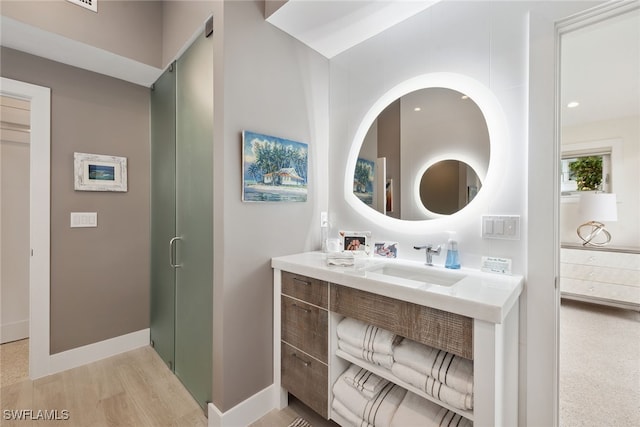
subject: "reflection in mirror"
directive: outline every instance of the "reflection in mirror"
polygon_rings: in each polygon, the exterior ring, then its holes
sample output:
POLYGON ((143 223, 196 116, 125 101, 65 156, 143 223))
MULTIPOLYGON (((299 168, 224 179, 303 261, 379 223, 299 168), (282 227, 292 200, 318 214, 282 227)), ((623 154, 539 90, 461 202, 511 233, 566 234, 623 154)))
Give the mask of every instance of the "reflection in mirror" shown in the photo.
MULTIPOLYGON (((448 88, 430 87, 408 93, 397 99, 386 107, 373 122, 362 142, 357 162, 367 162, 378 165, 383 158, 385 167, 374 168, 373 181, 368 187, 374 192, 366 199, 367 206, 391 217, 406 220, 423 220, 438 217, 429 212, 447 215, 456 212, 467 204, 456 202, 457 210, 451 207, 434 209, 433 206, 443 206, 448 204, 447 200, 464 196, 466 201, 469 192, 474 193, 473 187, 480 188, 488 169, 490 153, 489 133, 484 115, 476 103, 463 93, 448 88), (439 160, 457 160, 473 166, 470 182, 464 184, 464 191, 449 190, 436 180, 429 182, 441 188, 436 192, 431 192, 426 204, 422 205, 417 186, 426 164, 433 164, 439 160)), ((354 185, 354 194, 363 201, 363 196, 354 185)))
POLYGON ((444 160, 431 165, 424 173, 420 181, 419 193, 421 202, 426 209, 431 212, 443 215, 449 215, 457 212, 471 202, 481 187, 481 183, 479 178, 473 169, 466 163, 456 160, 444 160))

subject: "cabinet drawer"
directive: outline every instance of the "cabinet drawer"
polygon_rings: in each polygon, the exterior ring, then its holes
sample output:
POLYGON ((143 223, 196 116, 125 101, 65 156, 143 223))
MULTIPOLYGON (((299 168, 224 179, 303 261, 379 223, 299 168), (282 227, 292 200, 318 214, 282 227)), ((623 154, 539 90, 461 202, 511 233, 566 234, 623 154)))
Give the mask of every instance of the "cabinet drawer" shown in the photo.
POLYGON ((366 322, 370 324, 390 331, 396 334, 433 347, 444 350, 468 359, 473 359, 473 319, 468 317, 383 296, 339 285, 331 284, 331 311, 339 314, 366 322))
POLYGON ((283 271, 281 280, 282 282, 282 293, 305 301, 324 308, 328 308, 328 286, 327 282, 305 276, 283 271))
POLYGON ((328 417, 328 366, 299 351, 283 342, 281 346, 282 355, 281 360, 281 385, 288 391, 312 409, 326 418, 328 417))
POLYGON ((310 305, 283 295, 281 296, 282 310, 282 319, 281 324, 282 340, 302 350, 326 363, 328 356, 328 312, 315 306, 310 305))

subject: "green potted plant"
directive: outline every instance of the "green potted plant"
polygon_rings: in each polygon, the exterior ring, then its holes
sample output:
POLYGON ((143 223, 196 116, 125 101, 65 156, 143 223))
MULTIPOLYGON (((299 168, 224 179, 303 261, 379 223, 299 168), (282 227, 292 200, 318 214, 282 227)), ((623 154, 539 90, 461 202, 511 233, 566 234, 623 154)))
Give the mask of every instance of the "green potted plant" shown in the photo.
POLYGON ((601 187, 603 177, 602 168, 602 156, 590 156, 578 158, 576 161, 569 163, 569 168, 577 184, 578 191, 591 191, 600 189, 601 187))

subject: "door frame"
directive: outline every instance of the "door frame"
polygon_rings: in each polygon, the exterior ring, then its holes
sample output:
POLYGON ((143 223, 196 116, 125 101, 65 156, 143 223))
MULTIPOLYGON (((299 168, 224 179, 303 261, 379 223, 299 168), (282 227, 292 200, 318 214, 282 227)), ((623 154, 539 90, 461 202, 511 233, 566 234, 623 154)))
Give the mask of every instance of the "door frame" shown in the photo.
POLYGON ((560 345, 560 315, 561 303, 560 280, 559 274, 560 270, 560 201, 561 196, 560 188, 561 170, 560 165, 562 157, 561 122, 561 44, 563 35, 626 13, 640 8, 640 2, 636 1, 627 2, 608 2, 564 19, 557 22, 555 28, 555 112, 554 163, 559 166, 554 169, 554 217, 556 285, 555 322, 555 346, 554 353, 555 357, 554 376, 555 395, 554 414, 554 425, 559 427, 560 415, 560 345))
POLYGON ((50 88, 35 85, 2 77, 0 81, 0 93, 10 96, 30 101, 30 124, 31 128, 30 151, 30 241, 31 254, 29 272, 29 378, 35 379, 49 374, 50 366, 50 199, 51 103, 50 88))

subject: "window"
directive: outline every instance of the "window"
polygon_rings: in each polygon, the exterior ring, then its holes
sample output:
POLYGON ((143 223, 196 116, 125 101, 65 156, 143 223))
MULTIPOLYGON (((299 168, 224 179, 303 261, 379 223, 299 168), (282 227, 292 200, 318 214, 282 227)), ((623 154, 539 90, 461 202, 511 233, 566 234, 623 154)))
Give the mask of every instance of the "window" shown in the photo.
POLYGON ((607 154, 596 154, 580 156, 573 156, 562 159, 561 184, 561 189, 562 195, 569 195, 574 192, 581 191, 598 190, 606 192, 610 192, 611 155, 607 154))
MULTIPOLYGON (((575 175, 575 170, 578 165, 574 165, 573 170, 571 165, 577 162, 582 163, 582 167, 587 168, 591 165, 596 164, 601 164, 601 170, 600 183, 597 190, 611 193, 615 191, 614 189, 615 171, 620 171, 622 167, 622 142, 619 138, 618 139, 605 140, 570 143, 563 144, 562 148, 561 171, 561 195, 565 198, 577 199, 576 196, 581 191, 578 187, 578 181, 575 175)), ((617 177, 620 178, 619 172, 617 177)))

